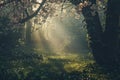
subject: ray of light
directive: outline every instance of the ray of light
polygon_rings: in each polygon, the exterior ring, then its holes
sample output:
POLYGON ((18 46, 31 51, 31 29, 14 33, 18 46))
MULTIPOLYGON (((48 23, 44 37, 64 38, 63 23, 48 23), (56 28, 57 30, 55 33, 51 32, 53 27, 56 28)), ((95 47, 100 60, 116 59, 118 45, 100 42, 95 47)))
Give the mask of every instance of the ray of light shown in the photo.
MULTIPOLYGON (((61 11, 56 11, 57 16, 51 17, 48 18, 46 22, 46 23, 43 24, 42 29, 42 30, 37 31, 33 33, 33 37, 34 41, 38 46, 39 44, 39 48, 44 48, 44 50, 48 50, 48 48, 55 53, 60 53, 60 54, 65 52, 67 48, 70 51, 74 51, 72 52, 78 51, 80 54, 80 52, 84 52, 84 50, 87 51, 88 49, 86 45, 87 43, 85 39, 86 32, 82 30, 80 30, 82 26, 82 24, 83 16, 82 18, 81 16, 76 13, 74 15, 74 13, 69 15, 68 15, 70 10, 64 10, 62 14, 61 11), (81 17, 81 19, 79 21, 78 17, 81 17), (77 20, 76 18, 77 16, 77 20), (84 48, 86 49, 83 49, 84 48)), ((36 27, 39 27, 39 25, 36 25, 36 27)), ((73 9, 74 11, 75 12, 75 9, 73 9)))

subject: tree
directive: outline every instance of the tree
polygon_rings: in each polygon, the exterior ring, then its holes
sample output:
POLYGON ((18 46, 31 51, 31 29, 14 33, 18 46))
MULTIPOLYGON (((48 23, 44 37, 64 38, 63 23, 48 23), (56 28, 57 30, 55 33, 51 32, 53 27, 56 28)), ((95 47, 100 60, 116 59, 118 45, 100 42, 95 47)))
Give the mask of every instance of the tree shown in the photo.
MULTIPOLYGON (((119 0, 108 0, 107 4, 106 19, 105 28, 104 32, 99 18, 99 17, 98 13, 96 9, 96 1, 98 0, 92 0, 86 1, 86 0, 82 2, 80 1, 82 0, 78 0, 77 4, 75 2, 75 5, 78 5, 83 9, 81 10, 83 15, 84 15, 86 23, 87 23, 87 29, 89 37, 89 43, 92 50, 93 55, 97 63, 104 65, 110 65, 108 66, 116 64, 118 65, 119 61, 119 57, 118 56, 120 55, 119 50, 120 49, 119 44, 120 46, 119 42, 119 38, 118 37, 119 33, 118 32, 120 24, 119 26, 119 24, 120 8, 119 10, 120 4, 119 6, 120 2, 119 0)), ((74 0, 73 3, 74 4, 74 0)))
POLYGON ((3 16, 6 16, 7 15, 12 21, 12 22, 17 24, 20 23, 24 23, 29 20, 36 16, 43 7, 44 3, 45 5, 46 0, 42 0, 40 3, 38 0, 4 0, 0 2, 0 9, 2 10, 0 14, 3 16), (34 11, 32 12, 31 10, 33 5, 37 5, 39 7, 34 11), (3 14, 4 8, 6 11, 6 15, 5 14, 4 12, 3 14), (5 9, 7 8, 11 10, 11 11, 5 9), (12 17, 9 17, 10 16, 12 17))
POLYGON ((24 37, 22 38, 29 44, 31 40, 31 34, 33 30, 32 31, 33 26, 32 25, 36 23, 37 24, 42 25, 45 21, 47 17, 52 13, 50 12, 54 12, 52 8, 50 6, 46 0, 3 0, 1 1, 0 2, 0 7, 1 13, 0 11, 0 16, 3 17, 3 16, 8 17, 8 18, 10 21, 10 23, 8 25, 17 29, 21 29, 22 35, 20 35, 24 37), (32 22, 31 20, 32 18, 32 22), (23 26, 20 26, 21 25, 23 26))
MULTIPOLYGON (((85 19, 87 26, 86 26, 89 37, 89 43, 92 50, 93 55, 97 63, 102 64, 110 65, 114 63, 114 64, 118 64, 118 63, 120 60, 120 50, 119 36, 119 24, 120 8, 119 10, 120 5, 120 1, 118 0, 82 0, 41 0, 41 2, 36 2, 39 0, 2 0, 4 1, 0 3, 0 7, 2 10, 4 6, 11 6, 17 13, 21 12, 23 13, 16 15, 17 14, 13 15, 14 14, 12 11, 12 16, 11 18, 11 14, 9 18, 12 20, 13 23, 14 21, 18 24, 19 23, 23 23, 31 19, 36 16, 38 16, 44 18, 43 21, 44 22, 50 14, 53 14, 55 8, 54 7, 48 8, 49 3, 64 3, 67 1, 69 1, 76 6, 77 6, 76 10, 77 10, 79 14, 79 12, 83 12, 82 13, 85 19), (107 2, 106 20, 105 25, 105 29, 104 31, 100 21, 100 16, 99 16, 97 8, 96 3, 99 2, 99 1, 103 3, 105 1, 107 2), (32 12, 30 6, 34 5, 32 4, 38 4, 39 6, 36 10, 32 12), (16 5, 19 5, 17 4, 21 5, 18 8, 16 5), (14 7, 18 9, 14 9, 13 6, 15 6, 17 7, 14 7), (23 11, 19 11, 20 8, 23 11), (12 7, 11 3, 14 4, 12 7), (32 13, 31 15, 29 14, 32 13), (45 16, 44 14, 45 12, 45 16), (17 15, 17 19, 16 17, 17 15), (26 4, 28 5, 25 5, 26 4), (47 13, 49 14, 46 14, 47 13), (18 17, 19 16, 21 17, 18 17)), ((42 21, 38 21, 36 17, 35 22, 42 24, 42 21)), ((29 32, 31 32, 30 30, 29 32)), ((62 9, 61 10, 62 12, 62 9)))

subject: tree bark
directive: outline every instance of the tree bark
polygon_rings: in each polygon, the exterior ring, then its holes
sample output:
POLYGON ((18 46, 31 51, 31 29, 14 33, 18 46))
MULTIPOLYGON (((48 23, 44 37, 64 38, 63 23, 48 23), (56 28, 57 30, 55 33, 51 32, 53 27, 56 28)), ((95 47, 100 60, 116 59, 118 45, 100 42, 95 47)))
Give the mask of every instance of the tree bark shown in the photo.
MULTIPOLYGON (((86 22, 87 26, 86 25, 89 37, 89 44, 91 48, 93 55, 95 59, 98 64, 111 66, 115 64, 115 65, 119 63, 120 59, 120 57, 118 56, 120 56, 119 52, 120 52, 118 45, 119 44, 118 41, 119 43, 118 34, 119 36, 118 32, 119 24, 120 8, 118 7, 120 7, 119 3, 120 5, 120 0, 108 0, 107 4, 107 8, 106 21, 105 31, 103 32, 102 28, 97 11, 96 10, 95 15, 92 15, 92 12, 95 11, 91 9, 91 6, 94 4, 96 4, 96 0, 89 0, 92 4, 82 8, 82 12, 86 22)), ((75 5, 77 5, 80 3, 76 4, 73 1, 72 3, 75 5)))
MULTIPOLYGON (((119 12, 116 10, 114 10, 119 8, 117 8, 118 6, 118 0, 114 1, 116 0, 109 0, 107 5, 108 5, 107 9, 106 20, 105 32, 103 34, 102 29, 102 25, 101 27, 98 14, 97 11, 95 16, 93 16, 91 15, 91 11, 89 6, 84 8, 83 8, 82 12, 86 20, 88 33, 90 37, 90 46, 92 50, 93 55, 97 63, 105 65, 114 65, 118 64, 119 60, 119 56, 118 58, 119 52, 118 47, 117 43, 118 45, 118 39, 119 41, 118 36, 119 16, 119 12)), ((92 4, 94 3, 93 1, 92 4)))
POLYGON ((116 0, 109 0, 107 5, 108 5, 107 9, 106 18, 106 26, 105 31, 103 37, 104 44, 105 44, 107 49, 105 50, 107 50, 107 54, 109 58, 108 59, 113 61, 114 65, 115 63, 118 64, 119 62, 119 55, 118 57, 119 53, 119 46, 118 48, 119 44, 118 46, 119 42, 118 44, 119 40, 118 42, 119 38, 118 39, 119 32, 118 34, 119 26, 119 17, 120 11, 119 13, 120 9, 117 7, 120 7, 119 2, 120 4, 120 1, 116 0))
POLYGON ((86 6, 88 7, 83 8, 82 12, 84 17, 87 24, 87 29, 89 37, 89 44, 91 48, 93 55, 97 63, 101 64, 102 63, 105 61, 103 51, 104 48, 102 47, 104 46, 102 40, 102 33, 103 35, 102 27, 100 23, 99 17, 97 12, 96 12, 94 17, 91 12, 93 11, 90 9, 90 6, 86 6))
MULTIPOLYGON (((117 43, 118 45, 118 33, 117 29, 118 31, 119 19, 119 14, 117 10, 113 10, 119 6, 115 7, 115 3, 113 6, 113 2, 116 0, 109 0, 108 3, 108 5, 106 17, 106 25, 105 32, 103 33, 101 24, 100 23, 99 17, 97 11, 94 17, 91 13, 93 11, 90 8, 90 6, 88 6, 84 8, 83 8, 82 12, 85 18, 87 25, 87 29, 89 37, 90 43, 89 43, 92 50, 93 55, 95 59, 98 64, 111 65, 115 64, 115 63, 117 64, 119 60, 118 55, 119 55, 118 50, 117 43)), ((95 4, 96 0, 91 0, 92 4, 95 4)), ((116 1, 117 3, 117 0, 116 1)))

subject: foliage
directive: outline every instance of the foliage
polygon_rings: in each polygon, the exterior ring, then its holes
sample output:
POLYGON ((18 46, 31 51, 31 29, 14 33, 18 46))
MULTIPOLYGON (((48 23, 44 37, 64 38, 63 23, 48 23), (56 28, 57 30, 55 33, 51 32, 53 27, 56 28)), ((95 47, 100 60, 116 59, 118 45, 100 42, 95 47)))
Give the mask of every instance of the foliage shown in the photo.
MULTIPOLYGON (((3 0, 1 1, 0 2, 0 11, 1 9, 0 16, 0 53, 0 79, 3 80, 119 80, 120 78, 119 73, 120 75, 120 70, 119 68, 115 66, 108 69, 106 69, 98 65, 93 59, 93 56, 91 59, 91 55, 86 57, 82 55, 79 54, 75 55, 76 53, 73 53, 69 55, 67 54, 55 56, 45 55, 47 53, 41 51, 39 52, 32 48, 31 46, 29 47, 23 44, 21 37, 21 34, 22 30, 20 24, 18 27, 18 23, 24 23, 25 22, 33 18, 34 19, 34 23, 40 24, 40 25, 44 23, 48 17, 49 17, 53 16, 55 9, 56 9, 55 4, 59 4, 63 6, 65 4, 60 4, 68 1, 64 0, 66 1, 60 0, 42 0, 42 2, 38 2, 37 0, 3 0), (37 9, 31 9, 35 6, 38 5, 38 7, 34 7, 37 9)), ((86 23, 93 23, 96 24, 94 19, 96 19, 96 12, 97 12, 96 5, 92 3, 92 6, 89 1, 85 1, 81 2, 81 0, 68 0, 71 2, 76 5, 77 5, 76 9, 78 10, 78 13, 82 11, 84 9, 89 11, 85 11, 84 16, 87 18, 85 19, 86 23), (87 12, 91 11, 89 16, 87 12)), ((87 33, 90 35, 91 43, 93 44, 94 42, 100 42, 100 38, 96 41, 94 40, 99 37, 97 34, 97 37, 95 33, 99 26, 93 26, 89 28, 88 25, 90 24, 87 24, 87 28, 89 32, 87 33)), ((95 45, 93 45, 93 50, 100 47, 95 44, 95 45)), ((97 6, 98 7, 103 9, 103 5, 102 7, 100 3, 99 6, 97 6)), ((101 49, 101 46, 99 50, 105 50, 105 49, 101 49)), ((102 58, 103 57, 105 56, 106 57, 105 53, 104 56, 102 54, 102 58)), ((106 52, 108 57, 109 53, 106 52)), ((96 58, 99 58, 98 54, 96 58)), ((99 55, 101 55, 101 51, 99 55)), ((63 10, 62 8, 61 11, 63 10)), ((102 65, 105 66, 107 65, 102 65)))
POLYGON ((108 71, 104 69, 95 63, 92 59, 88 59, 88 57, 85 57, 85 56, 73 53, 69 54, 61 55, 54 55, 54 54, 50 56, 47 54, 41 51, 37 52, 37 51, 25 46, 21 46, 21 47, 13 49, 12 53, 9 55, 1 55, 0 58, 0 79, 3 80, 37 80, 35 79, 40 80, 87 80, 85 79, 92 80, 118 80, 119 78, 119 73, 117 69, 116 69, 112 71, 108 71), (40 55, 42 54, 43 56, 40 55))
POLYGON ((38 65, 41 60, 42 62, 42 58, 43 59, 41 55, 37 55, 34 51, 34 50, 24 46, 19 47, 13 48, 12 48, 10 52, 9 53, 9 54, 4 53, 4 50, 0 55, 0 66, 1 64, 0 69, 0 79, 3 80, 14 80, 12 79, 17 80, 22 80, 26 77, 24 76, 27 76, 30 71, 32 71, 33 68, 31 67, 35 67, 35 69, 38 65))
POLYGON ((0 44, 0 50, 4 49, 4 50, 7 49, 7 50, 14 47, 18 44, 18 40, 20 39, 20 36, 21 35, 19 29, 17 29, 8 24, 11 22, 10 21, 7 17, 0 17, 0 28, 2 29, 0 30, 0 42, 2 43, 0 44), (5 49, 4 48, 5 48, 5 49))

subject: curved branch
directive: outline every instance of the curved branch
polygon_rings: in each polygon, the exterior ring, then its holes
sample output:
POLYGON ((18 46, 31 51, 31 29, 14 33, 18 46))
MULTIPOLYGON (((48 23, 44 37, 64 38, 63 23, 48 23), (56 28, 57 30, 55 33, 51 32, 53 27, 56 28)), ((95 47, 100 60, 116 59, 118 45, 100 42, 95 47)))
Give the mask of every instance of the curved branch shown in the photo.
POLYGON ((45 4, 46 0, 43 0, 42 4, 41 2, 39 8, 31 15, 19 21, 18 23, 23 23, 31 19, 36 16, 43 6, 45 4))

